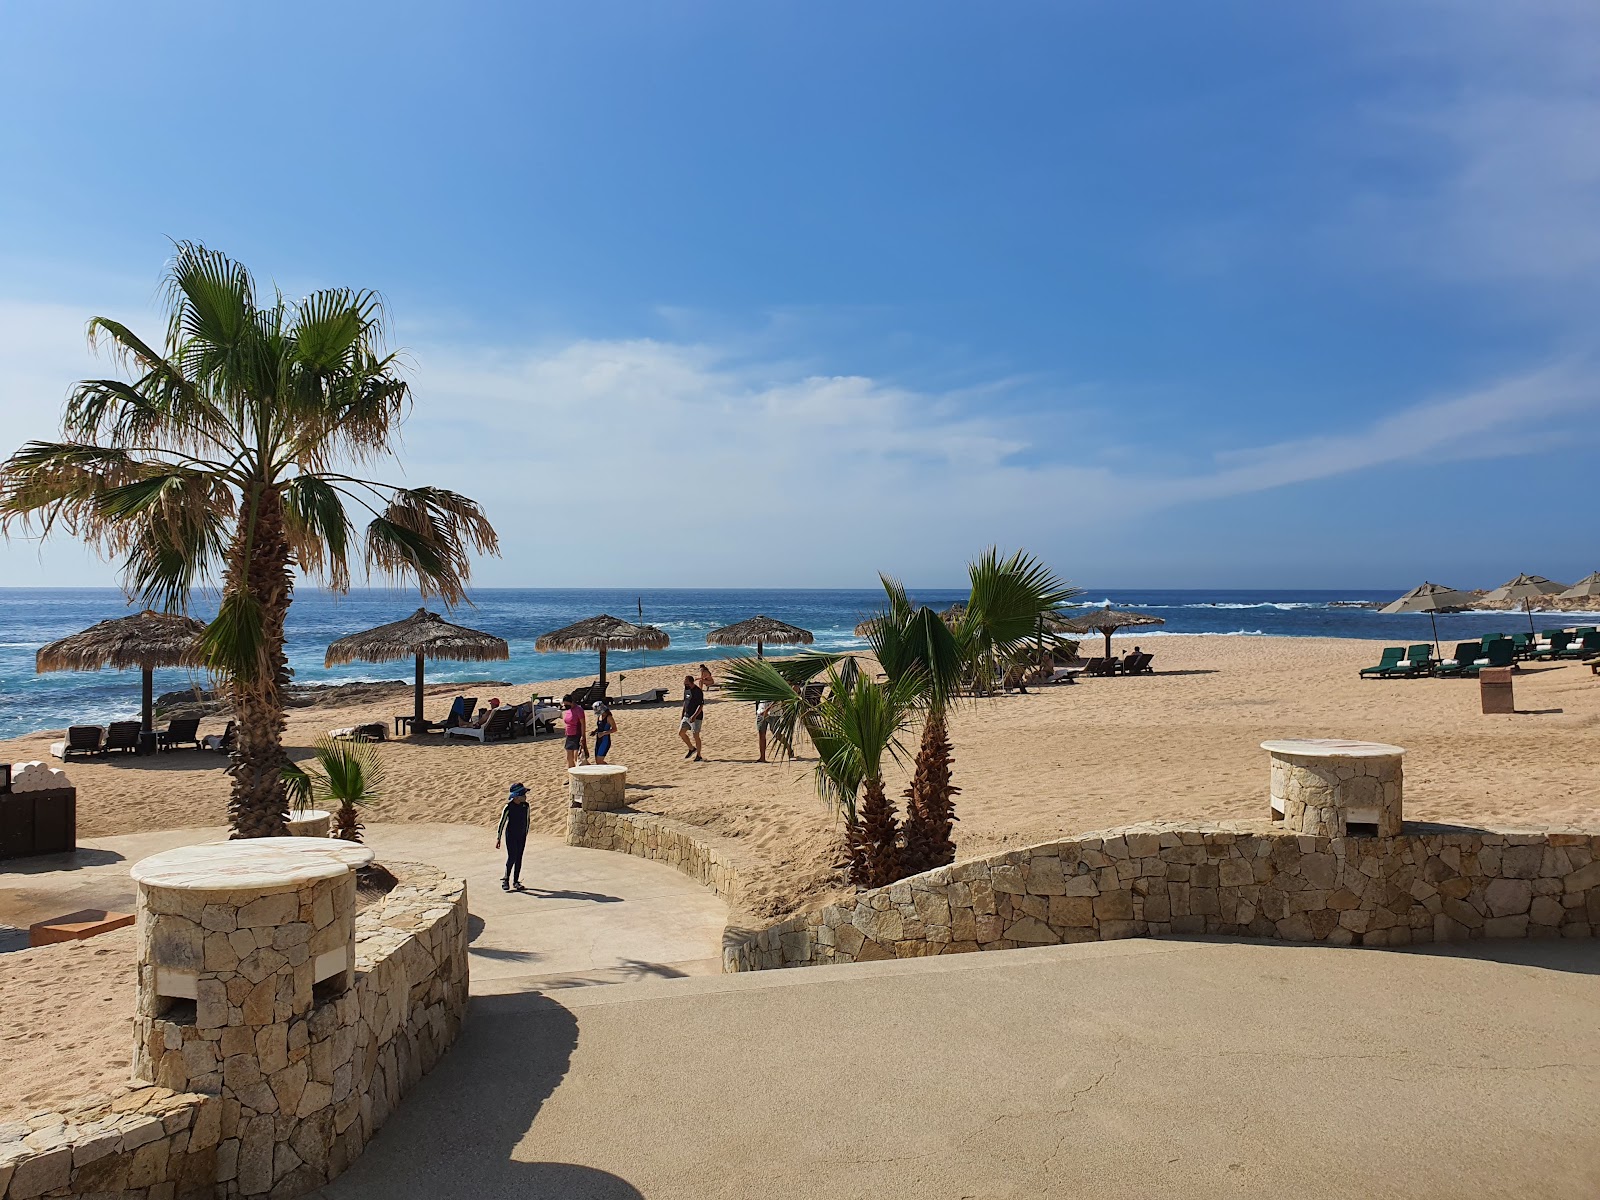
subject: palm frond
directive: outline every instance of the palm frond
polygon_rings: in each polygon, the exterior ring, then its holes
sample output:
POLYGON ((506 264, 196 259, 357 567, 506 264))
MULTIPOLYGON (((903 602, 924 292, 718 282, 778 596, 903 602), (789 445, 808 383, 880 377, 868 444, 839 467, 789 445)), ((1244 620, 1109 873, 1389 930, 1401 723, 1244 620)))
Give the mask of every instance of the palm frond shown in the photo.
POLYGON ((307 574, 323 578, 331 589, 344 592, 349 586, 348 554, 352 528, 341 497, 336 488, 318 476, 303 474, 289 481, 284 490, 285 529, 296 561, 307 574))
POLYGON ((272 669, 271 655, 279 648, 271 645, 267 636, 265 612, 259 599, 248 591, 230 590, 223 597, 216 616, 207 626, 199 644, 201 660, 219 676, 244 683, 252 683, 265 677, 272 669))

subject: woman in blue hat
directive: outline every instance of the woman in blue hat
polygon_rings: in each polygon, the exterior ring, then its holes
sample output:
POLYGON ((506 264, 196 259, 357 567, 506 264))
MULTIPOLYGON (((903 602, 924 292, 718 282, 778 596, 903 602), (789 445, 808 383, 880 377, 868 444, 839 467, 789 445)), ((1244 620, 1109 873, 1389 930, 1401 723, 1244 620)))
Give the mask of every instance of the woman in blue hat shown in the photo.
POLYGON ((506 864, 501 890, 524 890, 519 878, 529 826, 529 808, 525 786, 521 782, 511 785, 509 798, 502 812, 497 830, 496 849, 500 848, 503 840, 506 848, 506 864))

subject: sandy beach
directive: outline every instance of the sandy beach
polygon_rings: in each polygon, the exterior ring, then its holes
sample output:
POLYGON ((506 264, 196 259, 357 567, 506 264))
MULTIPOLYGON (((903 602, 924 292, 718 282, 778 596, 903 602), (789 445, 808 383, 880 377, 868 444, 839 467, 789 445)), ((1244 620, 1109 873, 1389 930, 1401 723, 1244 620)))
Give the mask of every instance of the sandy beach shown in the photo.
MULTIPOLYGON (((1534 665, 1517 673, 1517 716, 1483 716, 1473 680, 1360 680, 1357 671, 1377 660, 1382 643, 1338 639, 1164 636, 1138 642, 1156 653, 1155 676, 1093 680, 968 704, 951 719, 960 822, 954 835, 963 858, 1075 832, 1149 819, 1260 816, 1265 806, 1267 763, 1257 744, 1268 737, 1337 735, 1387 741, 1407 748, 1407 818, 1516 826, 1595 822, 1600 816, 1600 756, 1593 751, 1600 718, 1600 681, 1582 664, 1534 665)), ((752 707, 719 700, 713 690, 706 713, 706 763, 685 762, 674 705, 620 709, 614 760, 629 765, 629 802, 738 840, 762 870, 745 900, 751 916, 774 919, 817 903, 841 888, 833 864, 838 827, 813 790, 810 761, 758 764, 752 707)), ((561 740, 548 737, 487 745, 436 737, 383 744, 387 794, 370 819, 493 825, 509 783, 521 780, 530 789, 536 831, 560 834, 567 804, 561 740)), ((71 763, 83 837, 225 823, 226 778, 218 755, 182 751, 153 758, 119 757, 71 763)), ((286 739, 299 755, 327 728, 390 718, 410 708, 408 695, 386 704, 290 711, 286 739)), ((681 667, 629 672, 628 689, 681 685, 681 667)), ((46 757, 51 733, 0 744, 12 761, 46 757)), ((498 688, 502 701, 554 693, 579 680, 498 688)), ((430 687, 429 712, 441 716, 458 685, 430 687)), ((1119 652, 1140 639, 1116 639, 1119 652)))
MULTIPOLYGON (((1522 826, 1600 822, 1600 682, 1584 664, 1534 665, 1517 674, 1518 715, 1482 716, 1475 682, 1466 680, 1362 681, 1356 672, 1377 659, 1381 644, 1331 639, 1166 636, 1139 643, 1156 652, 1156 676, 1092 680, 967 704, 952 719, 960 822, 955 835, 961 857, 1145 819, 1262 816, 1268 771, 1260 741, 1280 736, 1348 736, 1393 742, 1406 748, 1406 815, 1411 820, 1522 826)), ((810 761, 758 764, 751 707, 714 698, 705 727, 707 762, 684 762, 675 704, 621 711, 615 760, 630 765, 630 803, 737 839, 761 869, 740 916, 761 922, 817 905, 845 890, 834 864, 838 826, 813 790, 810 761)), ((113 1085, 127 1074, 131 932, 0 957, 0 1006, 14 1017, 5 1053, 12 1064, 48 1058, 51 1070, 13 1072, 14 1086, 0 1089, 0 1109, 24 1110, 113 1085), (69 1006, 94 1001, 70 1039, 53 1045, 69 1006)), ((372 821, 466 823, 485 827, 485 863, 494 861, 488 837, 509 782, 523 780, 533 796, 535 829, 559 836, 568 806, 559 738, 486 745, 432 738, 381 745, 388 792, 372 821)), ((81 837, 225 824, 226 777, 217 754, 179 752, 158 757, 76 761, 68 767, 78 790, 81 837)), ((403 696, 390 704, 291 711, 287 737, 299 754, 328 727, 382 720, 410 707, 403 696)), ((50 734, 0 745, 13 760, 45 756, 50 734)), ((630 686, 682 684, 680 668, 629 673, 630 686)), ((456 688, 431 688, 430 711, 442 712, 456 688)), ((499 689, 503 701, 526 697, 530 686, 499 689)), ((559 692, 561 684, 540 684, 539 693, 559 692)))

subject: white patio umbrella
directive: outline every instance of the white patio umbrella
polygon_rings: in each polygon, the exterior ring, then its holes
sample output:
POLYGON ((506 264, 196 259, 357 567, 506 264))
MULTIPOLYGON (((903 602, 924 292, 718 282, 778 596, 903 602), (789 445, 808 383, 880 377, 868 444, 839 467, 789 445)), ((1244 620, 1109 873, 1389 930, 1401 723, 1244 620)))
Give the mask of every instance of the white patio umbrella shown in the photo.
POLYGON ((1560 594, 1559 599, 1575 599, 1600 597, 1600 570, 1581 579, 1570 588, 1560 594))

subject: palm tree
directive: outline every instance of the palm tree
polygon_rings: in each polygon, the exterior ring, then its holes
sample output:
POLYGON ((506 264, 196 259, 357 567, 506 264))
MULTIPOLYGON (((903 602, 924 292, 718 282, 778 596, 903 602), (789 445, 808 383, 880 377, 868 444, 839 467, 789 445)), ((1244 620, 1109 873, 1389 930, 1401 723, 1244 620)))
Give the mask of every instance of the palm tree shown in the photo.
POLYGON ((295 763, 283 769, 282 776, 288 796, 297 810, 317 806, 333 809, 334 836, 352 842, 362 842, 363 825, 359 818, 358 807, 374 803, 380 798, 383 779, 382 766, 373 744, 325 736, 316 743, 314 754, 317 766, 308 771, 295 763))
POLYGON ((383 353, 384 313, 374 292, 329 288, 292 303, 278 293, 259 303, 254 279, 242 265, 197 243, 179 243, 167 274, 168 330, 161 351, 109 317, 90 320, 90 344, 107 341, 129 369, 131 380, 93 379, 76 385, 64 410, 62 441, 29 443, 0 465, 0 530, 64 528, 108 555, 125 558, 124 588, 151 608, 184 611, 196 587, 221 578, 219 610, 201 639, 201 657, 227 691, 237 723, 229 812, 234 837, 279 835, 285 831, 284 688, 289 676, 283 646, 295 569, 337 591, 349 588, 351 555, 360 553, 365 568, 454 603, 464 599, 472 552, 497 552, 496 534, 475 502, 443 488, 394 486, 349 473, 389 455, 412 398, 393 353, 383 353), (358 536, 346 506, 368 510, 364 533, 358 536))
POLYGON ((793 757, 795 732, 803 728, 819 754, 813 778, 819 793, 842 819, 849 880, 863 887, 881 886, 901 877, 898 821, 883 780, 884 756, 900 758, 904 751, 898 739, 920 704, 926 685, 919 675, 909 672, 899 680, 882 684, 860 671, 854 657, 816 653, 779 661, 752 658, 732 660, 724 668, 723 691, 727 699, 771 703, 769 726, 779 757, 793 757))

